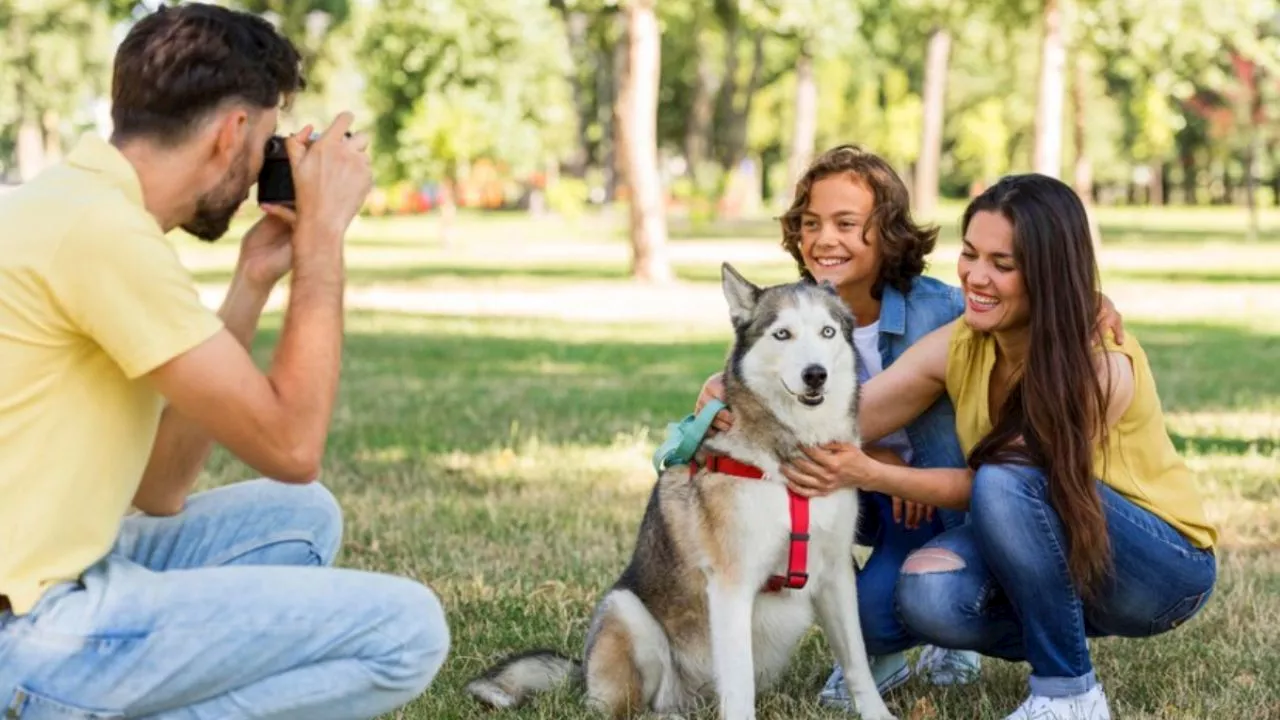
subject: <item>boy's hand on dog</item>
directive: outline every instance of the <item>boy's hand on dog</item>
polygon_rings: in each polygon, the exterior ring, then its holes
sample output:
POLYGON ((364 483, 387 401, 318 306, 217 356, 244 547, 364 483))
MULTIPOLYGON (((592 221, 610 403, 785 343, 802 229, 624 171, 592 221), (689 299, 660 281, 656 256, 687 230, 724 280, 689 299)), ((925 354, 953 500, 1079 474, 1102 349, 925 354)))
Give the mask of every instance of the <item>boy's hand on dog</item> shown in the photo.
POLYGON ((1124 333, 1122 317, 1118 310, 1106 294, 1100 294, 1099 314, 1096 325, 1097 341, 1101 345, 1101 338, 1105 336, 1105 332, 1109 329, 1113 332, 1116 343, 1122 344, 1124 340, 1124 333))
POLYGON ((915 529, 924 523, 932 520, 935 508, 912 501, 907 501, 897 497, 892 497, 892 507, 894 522, 901 524, 905 522, 906 529, 915 529))
MULTIPOLYGON (((893 496, 892 501, 892 515, 895 523, 904 524, 907 529, 915 529, 924 523, 932 520, 935 507, 893 496)), ((904 467, 908 465, 894 450, 876 446, 865 449, 866 454, 879 462, 904 467)))
MULTIPOLYGON (((724 402, 723 372, 719 372, 710 376, 703 386, 695 404, 695 414, 701 411, 709 401, 713 399, 724 402)), ((726 431, 731 427, 733 420, 732 413, 726 408, 716 414, 709 429, 708 434, 718 431, 726 431)))

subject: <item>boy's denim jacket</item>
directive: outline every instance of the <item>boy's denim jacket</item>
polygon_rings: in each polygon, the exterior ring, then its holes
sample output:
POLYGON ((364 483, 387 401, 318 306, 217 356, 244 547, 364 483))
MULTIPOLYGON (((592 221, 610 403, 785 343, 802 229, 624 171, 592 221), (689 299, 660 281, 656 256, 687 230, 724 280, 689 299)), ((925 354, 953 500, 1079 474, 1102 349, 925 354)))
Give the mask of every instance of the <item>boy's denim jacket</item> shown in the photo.
MULTIPOLYGON (((963 291, 931 277, 919 276, 912 281, 912 287, 905 295, 889 285, 883 290, 879 323, 879 346, 883 368, 887 368, 911 346, 932 331, 951 322, 962 315, 964 308, 963 291)), ((955 412, 949 398, 944 394, 927 410, 905 428, 912 447, 911 465, 918 468, 965 467, 965 459, 956 432, 955 412)))

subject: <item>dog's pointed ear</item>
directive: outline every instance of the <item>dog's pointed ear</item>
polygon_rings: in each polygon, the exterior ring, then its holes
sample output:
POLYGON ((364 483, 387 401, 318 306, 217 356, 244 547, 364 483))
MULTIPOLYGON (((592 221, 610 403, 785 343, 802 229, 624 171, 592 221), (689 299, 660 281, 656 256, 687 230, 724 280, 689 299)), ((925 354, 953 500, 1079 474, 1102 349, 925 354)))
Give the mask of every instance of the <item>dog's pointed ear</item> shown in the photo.
POLYGON ((728 305, 731 319, 735 325, 746 322, 755 307, 761 292, 760 288, 748 281, 729 264, 725 261, 722 265, 722 286, 728 305))
POLYGON ((818 287, 826 291, 834 296, 839 297, 838 291, 835 285, 829 280, 825 279, 818 283, 818 287))

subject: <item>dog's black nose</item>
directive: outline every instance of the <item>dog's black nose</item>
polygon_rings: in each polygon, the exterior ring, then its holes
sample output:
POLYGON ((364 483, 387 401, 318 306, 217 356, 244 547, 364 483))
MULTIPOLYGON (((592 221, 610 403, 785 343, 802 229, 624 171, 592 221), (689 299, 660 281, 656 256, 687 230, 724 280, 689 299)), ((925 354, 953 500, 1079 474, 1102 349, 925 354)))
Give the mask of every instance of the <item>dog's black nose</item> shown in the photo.
POLYGON ((802 372, 802 380, 808 388, 816 390, 821 388, 824 384, 827 378, 827 372, 823 366, 814 364, 806 367, 802 372))

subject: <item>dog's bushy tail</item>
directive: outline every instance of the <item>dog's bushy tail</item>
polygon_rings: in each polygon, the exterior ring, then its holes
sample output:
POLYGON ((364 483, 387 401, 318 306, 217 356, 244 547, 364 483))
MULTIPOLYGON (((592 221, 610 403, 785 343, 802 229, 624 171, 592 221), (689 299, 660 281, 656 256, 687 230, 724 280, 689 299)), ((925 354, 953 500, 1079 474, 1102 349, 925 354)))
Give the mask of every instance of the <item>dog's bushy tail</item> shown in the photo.
POLYGON ((484 704, 500 709, 514 708, 522 704, 536 694, 552 690, 571 681, 577 681, 581 675, 581 663, 551 650, 532 650, 507 657, 474 679, 467 683, 465 690, 484 704))

